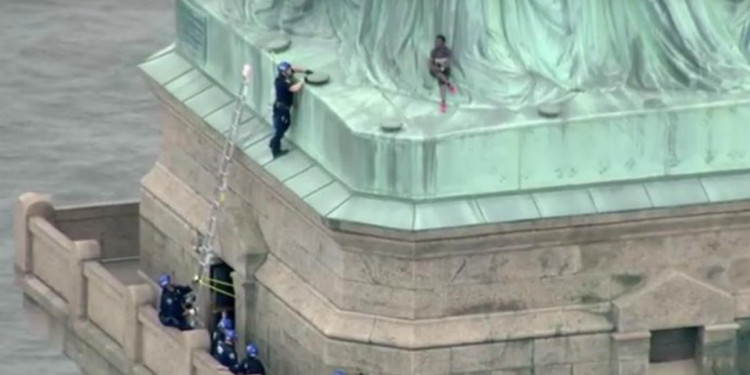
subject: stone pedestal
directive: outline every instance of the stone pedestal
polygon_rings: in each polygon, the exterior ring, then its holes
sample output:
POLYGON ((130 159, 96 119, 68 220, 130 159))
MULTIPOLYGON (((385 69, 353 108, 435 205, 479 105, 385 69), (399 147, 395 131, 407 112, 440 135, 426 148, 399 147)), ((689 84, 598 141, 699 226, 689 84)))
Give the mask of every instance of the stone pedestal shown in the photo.
POLYGON ((233 281, 233 286, 235 298, 234 311, 234 317, 235 329, 238 335, 237 348, 245 348, 249 340, 246 333, 248 329, 247 324, 248 317, 247 314, 247 310, 245 307, 245 301, 247 301, 247 292, 251 291, 251 284, 245 281, 244 273, 234 271, 230 274, 233 281))
POLYGON ((699 366, 703 374, 728 375, 734 375, 738 373, 735 362, 737 357, 737 341, 739 324, 731 323, 732 324, 712 325, 701 328, 698 346, 697 357, 699 366))
POLYGON ((650 340, 651 334, 647 331, 638 331, 640 332, 618 333, 612 333, 611 362, 611 373, 614 375, 648 375, 650 340))
MULTIPOLYGON (((234 276, 237 299, 236 320, 244 341, 255 340, 270 372, 290 374, 330 373, 333 368, 378 375, 435 375, 481 373, 561 373, 577 375, 602 374, 626 374, 646 374, 649 370, 650 331, 729 324, 736 318, 734 292, 750 288, 742 272, 750 261, 745 244, 750 240, 750 203, 685 207, 674 209, 523 221, 525 212, 538 212, 548 203, 564 199, 577 209, 593 197, 592 192, 548 196, 541 207, 535 198, 512 201, 519 204, 518 223, 488 224, 511 210, 509 200, 483 196, 472 202, 386 200, 373 196, 361 197, 326 172, 326 167, 295 147, 287 157, 272 160, 267 144, 271 131, 262 114, 251 111, 228 183, 226 214, 219 224, 221 258, 243 277, 234 276), (605 343, 613 331, 614 346, 605 343), (478 216, 488 225, 474 225, 478 216)), ((215 184, 215 159, 231 121, 232 97, 208 79, 186 89, 184 83, 202 74, 176 52, 169 59, 147 62, 148 83, 164 106, 164 141, 157 164, 143 181, 141 265, 152 276, 174 264, 189 264, 183 248, 188 233, 203 225, 215 184), (169 78, 156 73, 156 66, 169 70, 169 78)), ((548 214, 565 216, 565 212, 554 210, 548 214)), ((310 124, 327 123, 310 117, 310 124)), ((294 129, 311 130, 307 123, 294 129)), ((341 150, 349 158, 350 149, 341 150)))
MULTIPOLYGON (((255 331, 257 331, 255 323, 255 318, 253 314, 256 310, 257 287, 254 275, 257 270, 262 264, 265 258, 265 254, 251 252, 241 257, 240 264, 244 266, 237 269, 231 274, 234 286, 235 302, 234 310, 236 329, 238 333, 238 347, 243 348, 251 341, 257 339, 255 331)), ((264 355, 267 353, 260 353, 264 355)))

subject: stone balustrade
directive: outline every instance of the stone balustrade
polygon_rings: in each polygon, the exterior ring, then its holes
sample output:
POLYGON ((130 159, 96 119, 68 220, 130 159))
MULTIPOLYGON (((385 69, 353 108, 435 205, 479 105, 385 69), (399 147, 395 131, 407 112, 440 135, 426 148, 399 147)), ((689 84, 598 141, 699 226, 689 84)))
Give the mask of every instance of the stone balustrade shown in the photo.
POLYGON ((98 262, 88 262, 84 268, 84 276, 86 280, 85 286, 87 294, 86 303, 86 317, 123 347, 126 345, 125 334, 125 319, 126 315, 118 312, 122 312, 126 311, 126 306, 130 302, 127 287, 120 282, 112 275, 98 262))
MULTIPOLYGON (((713 281, 691 275, 688 268, 674 265, 658 272, 622 280, 626 284, 645 284, 613 298, 584 306, 598 308, 580 315, 582 306, 490 314, 472 314, 442 319, 394 319, 343 310, 308 286, 283 261, 295 258, 276 251, 261 262, 251 257, 229 257, 236 265, 257 263, 261 266, 253 271, 238 267, 240 273, 251 272, 257 285, 236 284, 239 300, 254 301, 237 316, 238 322, 252 322, 247 330, 265 355, 270 372, 289 374, 325 374, 338 367, 375 375, 430 374, 515 374, 536 373, 586 375, 649 374, 652 334, 661 330, 688 327, 697 328, 695 364, 704 373, 732 374, 750 368, 746 353, 750 352, 750 290, 741 284, 734 288, 720 287, 713 281)), ((64 210, 54 208, 45 197, 35 194, 22 195, 16 209, 16 267, 20 273, 25 294, 66 329, 64 351, 90 374, 145 375, 225 375, 208 353, 209 339, 207 330, 181 332, 161 326, 154 305, 158 296, 151 281, 139 276, 139 260, 121 256, 129 253, 122 241, 108 257, 100 246, 107 238, 89 239, 67 235, 78 230, 69 220, 64 229, 57 225, 57 218, 75 216, 64 210)), ((660 255, 650 247, 637 248, 630 244, 627 252, 614 253, 617 257, 608 259, 609 247, 586 250, 598 256, 570 263, 575 269, 594 263, 599 272, 634 261, 637 254, 660 255)), ((716 247, 692 248, 687 240, 669 236, 666 247, 680 256, 700 259, 704 251, 715 251, 716 247)), ((727 231, 721 234, 733 251, 741 252, 744 236, 727 231)), ((465 275, 474 277, 481 268, 467 259, 465 275)), ((117 223, 117 205, 99 211, 108 212, 110 223, 117 223)), ((732 268, 746 269, 745 254, 732 262, 732 268)), ((249 280, 245 275, 234 280, 249 280)))
MULTIPOLYGON (((86 239, 72 240, 55 225, 56 214, 70 215, 54 208, 46 197, 33 193, 21 195, 16 208, 17 226, 15 230, 16 242, 15 267, 20 274, 25 294, 52 316, 55 322, 63 325, 70 334, 66 334, 64 348, 66 354, 74 358, 86 373, 158 375, 212 375, 227 374, 217 369, 219 365, 209 354, 209 333, 203 329, 183 332, 162 326, 154 306, 158 295, 147 280, 133 278, 121 271, 113 272, 119 262, 101 258, 100 239, 92 240, 86 239)), ((110 207, 106 210, 110 216, 117 211, 117 207, 110 207)), ((123 205, 124 211, 132 212, 131 205, 123 205)), ((125 248, 120 248, 115 254, 122 255, 125 248)))

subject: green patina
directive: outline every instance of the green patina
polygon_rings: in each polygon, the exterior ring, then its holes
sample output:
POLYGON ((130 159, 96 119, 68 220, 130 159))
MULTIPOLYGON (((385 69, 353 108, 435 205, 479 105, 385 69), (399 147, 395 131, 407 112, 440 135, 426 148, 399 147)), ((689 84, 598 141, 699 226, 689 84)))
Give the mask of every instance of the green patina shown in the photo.
POLYGON ((625 287, 630 288, 634 287, 640 284, 644 279, 644 275, 632 274, 622 274, 618 275, 613 275, 613 279, 625 287))
MULTIPOLYGON (((254 66, 253 87, 245 104, 266 126, 244 135, 242 149, 331 222, 349 221, 411 231, 552 217, 613 212, 749 199, 750 167, 750 101, 743 78, 728 86, 725 71, 708 72, 708 66, 697 66, 708 78, 696 77, 691 64, 662 82, 653 80, 663 71, 664 61, 634 62, 648 71, 597 86, 594 73, 587 73, 584 86, 558 79, 559 87, 576 86, 565 92, 547 86, 548 91, 511 96, 492 102, 490 93, 475 88, 478 79, 464 68, 456 77, 468 89, 455 101, 459 104, 446 115, 436 114, 435 89, 423 90, 419 78, 402 77, 405 87, 393 86, 394 78, 407 73, 383 70, 384 62, 379 57, 368 74, 354 64, 363 57, 348 52, 348 38, 300 30, 321 22, 322 9, 311 10, 308 24, 287 23, 300 17, 276 14, 280 9, 269 9, 268 25, 257 25, 257 8, 220 8, 220 2, 178 1, 178 39, 175 50, 159 52, 141 66, 145 73, 222 134, 226 131, 242 65, 248 62, 254 66), (270 135, 269 110, 276 62, 285 59, 330 75, 330 84, 306 88, 299 100, 290 137, 295 146, 292 154, 272 162, 266 144, 270 135), (551 97, 564 108, 558 119, 542 118, 535 110, 551 97), (277 54, 262 49, 278 38, 281 24, 292 42, 290 48, 277 54), (382 126, 398 120, 404 124, 400 131, 383 131, 382 126)), ((745 77, 748 69, 727 40, 742 37, 737 30, 716 31, 717 23, 707 21, 723 42, 721 51, 736 77, 745 77)), ((411 61, 429 49, 436 24, 411 36, 402 61, 411 61)), ((381 29, 358 32, 376 44, 393 38, 381 29)), ((712 19, 724 14, 706 4, 704 12, 712 19)), ((374 14, 385 17, 389 11, 378 5, 374 14)), ((548 78, 562 75, 564 71, 544 71, 548 78)), ((665 58, 650 41, 646 49, 665 58)), ((461 27, 449 31, 455 40, 461 33, 461 27)), ((453 12, 462 9, 458 2, 450 2, 453 12)), ((472 59, 457 49, 456 58, 472 59)), ((624 9, 636 15, 642 8, 624 9)), ((607 1, 608 13, 616 3, 607 1)))
MULTIPOLYGON (((295 146, 291 154, 273 161, 266 145, 271 134, 270 124, 261 120, 259 126, 243 126, 239 136, 241 149, 296 194, 333 225, 340 221, 353 222, 401 230, 416 231, 501 222, 507 222, 574 215, 616 212, 656 207, 667 207, 714 202, 724 202, 750 199, 750 190, 743 188, 750 185, 750 174, 743 171, 712 176, 690 177, 662 181, 658 180, 626 184, 607 184, 582 187, 563 187, 553 190, 477 196, 473 195, 435 201, 412 202, 399 198, 362 194, 351 189, 339 180, 323 165, 295 146)), ((162 86, 175 100, 202 117, 206 124, 221 134, 225 134, 230 125, 232 108, 230 94, 173 50, 159 52, 141 65, 142 71, 154 82, 162 86)), ((253 114, 247 112, 244 119, 246 123, 253 114)))
MULTIPOLYGON (((750 319, 745 319, 741 320, 736 321, 740 326, 737 343, 738 353, 750 353, 750 319)), ((750 374, 750 356, 744 355, 739 355, 738 357, 737 366, 741 374, 750 374)))
POLYGON ((581 303, 585 304, 589 304, 603 302, 607 302, 607 300, 599 296, 592 294, 583 294, 585 295, 581 295, 578 299, 581 303))

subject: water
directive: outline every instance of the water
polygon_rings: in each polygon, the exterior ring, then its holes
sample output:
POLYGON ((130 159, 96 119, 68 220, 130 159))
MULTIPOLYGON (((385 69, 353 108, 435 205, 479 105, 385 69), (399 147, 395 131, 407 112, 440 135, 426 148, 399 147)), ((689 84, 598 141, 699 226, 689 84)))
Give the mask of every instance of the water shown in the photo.
POLYGON ((53 195, 54 203, 61 204, 138 198, 140 179, 154 162, 159 140, 158 114, 155 100, 137 73, 136 65, 147 56, 170 43, 174 36, 174 15, 171 0, 0 0, 0 288, 0 375, 27 374, 80 375, 77 366, 61 354, 58 346, 39 329, 32 330, 33 310, 24 309, 21 291, 14 283, 12 240, 12 211, 14 199, 23 192, 33 190, 53 195))

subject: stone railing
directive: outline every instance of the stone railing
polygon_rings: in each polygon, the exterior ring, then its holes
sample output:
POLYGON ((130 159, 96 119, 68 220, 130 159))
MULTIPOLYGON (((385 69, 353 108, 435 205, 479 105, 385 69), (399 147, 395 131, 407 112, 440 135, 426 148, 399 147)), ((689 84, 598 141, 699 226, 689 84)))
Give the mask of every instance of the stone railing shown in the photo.
POLYGON ((60 208, 56 210, 54 219, 55 227, 72 240, 87 239, 97 240, 100 246, 101 258, 107 260, 137 257, 139 253, 139 233, 140 219, 138 202, 124 202, 102 205, 80 205, 72 207, 60 208))
MULTIPOLYGON (((182 332, 172 329, 167 329, 159 322, 156 310, 150 306, 142 306, 138 312, 138 329, 141 340, 138 355, 144 365, 156 375, 176 375, 191 374, 192 364, 194 354, 201 349, 206 353, 209 347, 209 337, 206 330, 198 330, 182 332)), ((214 369, 219 365, 215 362, 214 369)))
MULTIPOLYGON (((218 364, 208 353, 210 343, 208 331, 202 329, 184 332, 161 326, 154 306, 157 295, 147 280, 125 282, 107 268, 110 263, 103 260, 100 244, 101 239, 71 239, 56 226, 55 217, 71 215, 63 209, 56 210, 46 197, 31 192, 20 196, 16 207, 15 248, 15 265, 23 285, 24 293, 67 329, 65 351, 88 372, 105 364, 121 374, 158 375, 184 375, 189 374, 212 375, 226 374, 217 369, 218 364), (69 338, 71 331, 75 339, 69 338)), ((117 223, 116 206, 101 206, 99 212, 108 212, 117 223)), ((121 246, 113 259, 125 254, 121 246)), ((129 239, 122 239, 122 243, 128 243, 129 239)), ((131 213, 132 206, 125 209, 131 213)))

